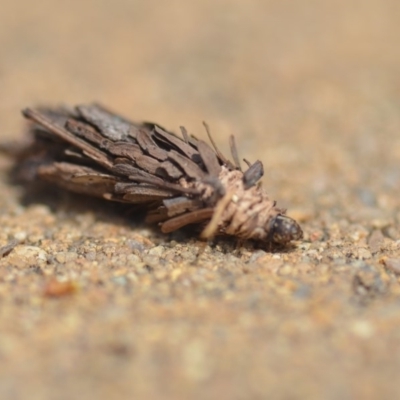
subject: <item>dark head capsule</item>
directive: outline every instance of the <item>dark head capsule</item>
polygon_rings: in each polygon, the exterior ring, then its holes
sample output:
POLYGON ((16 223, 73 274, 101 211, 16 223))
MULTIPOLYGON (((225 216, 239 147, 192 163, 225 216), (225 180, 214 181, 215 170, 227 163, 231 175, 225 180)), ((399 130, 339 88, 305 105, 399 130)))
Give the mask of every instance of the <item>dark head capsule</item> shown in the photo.
POLYGON ((291 218, 287 216, 283 215, 279 215, 274 218, 272 223, 270 233, 271 241, 276 244, 284 245, 288 243, 293 240, 298 240, 302 239, 303 235, 302 230, 297 222, 291 218))

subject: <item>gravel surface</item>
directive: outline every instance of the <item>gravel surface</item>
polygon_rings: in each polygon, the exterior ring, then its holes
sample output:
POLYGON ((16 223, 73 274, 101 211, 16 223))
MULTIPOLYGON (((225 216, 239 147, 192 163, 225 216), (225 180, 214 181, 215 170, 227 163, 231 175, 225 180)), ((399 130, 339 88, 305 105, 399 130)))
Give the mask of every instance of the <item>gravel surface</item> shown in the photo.
POLYGON ((11 184, 8 173, 13 161, 0 154, 0 399, 134 399, 387 399, 397 397, 400 362, 400 73, 400 6, 397 0, 258 1, 222 0, 109 2, 90 0, 64 2, 20 0, 0 3, 0 142, 26 141, 20 109, 27 106, 82 103, 96 100, 136 120, 152 120, 176 131, 181 124, 200 137, 205 137, 201 122, 207 120, 221 149, 228 151, 228 134, 235 133, 242 157, 265 162, 264 188, 304 227, 305 239, 288 251, 271 253, 247 244, 241 247, 228 240, 216 240, 205 247, 192 232, 185 231, 164 235, 146 225, 128 208, 42 186, 26 187, 11 184))

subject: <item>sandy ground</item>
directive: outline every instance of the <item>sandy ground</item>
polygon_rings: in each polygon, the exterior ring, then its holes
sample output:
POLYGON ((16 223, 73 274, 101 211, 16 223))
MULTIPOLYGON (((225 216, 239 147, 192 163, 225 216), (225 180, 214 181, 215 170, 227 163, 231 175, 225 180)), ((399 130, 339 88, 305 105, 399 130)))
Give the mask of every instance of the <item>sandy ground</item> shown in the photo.
POLYGON ((286 253, 272 253, 246 246, 238 250, 231 241, 214 241, 196 261, 202 243, 184 231, 167 236, 143 225, 134 215, 113 205, 70 194, 48 187, 33 193, 9 183, 6 174, 13 162, 0 155, 0 247, 16 241, 20 244, 0 257, 0 399, 107 399, 111 398, 148 399, 356 399, 389 399, 398 394, 398 373, 400 366, 400 222, 399 192, 400 176, 400 6, 398 0, 308 0, 133 1, 123 0, 44 1, 0 1, 0 141, 24 140, 24 126, 19 109, 40 104, 74 104, 96 100, 137 120, 154 120, 176 131, 181 124, 199 136, 203 135, 201 120, 207 119, 221 148, 227 150, 228 135, 235 133, 243 157, 263 160, 266 170, 264 185, 275 199, 302 223, 305 241, 286 253))

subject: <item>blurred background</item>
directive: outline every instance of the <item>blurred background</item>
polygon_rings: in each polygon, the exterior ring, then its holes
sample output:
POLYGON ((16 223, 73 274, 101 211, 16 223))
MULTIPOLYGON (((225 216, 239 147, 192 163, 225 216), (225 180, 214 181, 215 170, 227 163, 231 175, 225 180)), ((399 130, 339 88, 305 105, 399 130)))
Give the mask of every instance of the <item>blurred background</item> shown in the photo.
MULTIPOLYGON (((400 2, 396 0, 169 0, 76 0, 64 1, 42 0, 0 0, 0 139, 6 141, 24 138, 24 125, 19 111, 26 106, 100 102, 132 119, 154 121, 176 131, 181 124, 198 136, 203 135, 202 121, 207 120, 220 147, 228 151, 228 136, 235 133, 242 157, 263 160, 266 171, 265 186, 277 200, 304 223, 307 241, 315 227, 321 231, 332 229, 344 238, 355 223, 347 258, 359 237, 364 241, 371 229, 398 218, 398 199, 400 151, 400 2)), ((326 315, 331 306, 337 314, 346 315, 349 297, 334 301, 324 292, 309 301, 319 305, 298 310, 298 299, 282 300, 286 285, 273 301, 268 295, 267 283, 260 295, 262 307, 252 297, 253 285, 243 287, 240 318, 223 299, 205 305, 191 321, 177 341, 165 342, 161 331, 151 336, 159 314, 152 309, 138 317, 142 327, 135 339, 133 361, 118 362, 102 357, 102 347, 91 349, 90 340, 101 344, 102 315, 94 313, 86 333, 85 320, 91 304, 83 311, 74 304, 67 306, 69 318, 57 331, 64 343, 61 351, 50 326, 57 320, 58 306, 53 307, 43 325, 49 329, 35 335, 28 327, 14 330, 13 312, 19 312, 18 300, 12 300, 0 326, 8 326, 7 340, 0 347, 15 382, 33 375, 23 355, 26 350, 34 361, 44 352, 37 374, 60 363, 61 368, 45 382, 29 380, 29 387, 36 388, 39 398, 67 399, 64 389, 101 396, 138 393, 161 399, 167 386, 172 399, 182 393, 192 397, 206 393, 233 399, 258 398, 295 398, 299 392, 308 398, 366 398, 392 387, 391 348, 376 348, 373 342, 356 346, 371 333, 361 322, 349 336, 341 332, 343 324, 326 315), (215 334, 213 312, 217 306, 230 311, 215 334), (84 376, 88 373, 92 383, 112 378, 119 381, 113 386, 103 385, 93 393, 84 376), (280 329, 281 314, 307 323, 280 329), (72 372, 82 348, 90 354, 77 375, 72 372), (134 372, 146 375, 136 392, 129 386, 134 372), (270 310, 263 329, 257 325, 259 309, 270 310), (182 337, 189 342, 185 351, 175 360, 182 337), (312 326, 308 314, 317 308, 319 313, 312 326), (208 333, 197 333, 198 325, 210 326, 208 333), (364 379, 358 385, 350 374, 354 372, 364 379), (241 326, 233 340, 227 333, 235 331, 237 323, 241 326), (324 341, 327 328, 334 343, 324 341), (54 345, 46 354, 46 339, 54 345), (346 358, 349 352, 354 356, 354 365, 346 358), (71 328, 76 320, 80 321, 80 329, 71 328), (52 389, 59 390, 57 396, 48 396, 52 389), (68 308, 76 306, 79 318, 68 308), (288 307, 280 314, 279 303, 288 307), (365 372, 366 359, 371 367, 365 372), (324 376, 322 365, 329 371, 324 376), (328 350, 337 345, 335 353, 328 350)), ((179 311, 174 308, 165 318, 164 332, 174 338, 180 324, 173 318, 184 318, 198 305, 195 298, 179 311)), ((130 309, 121 304, 111 329, 105 328, 109 338, 129 321, 130 309)), ((13 216, 29 214, 17 222, 28 232, 35 220, 40 227, 41 217, 30 219, 29 211, 18 207, 13 216)), ((0 184, 9 206, 18 204, 18 193, 4 182, 0 184)), ((1 221, 14 233, 16 220, 9 212, 1 221)), ((13 393, 12 385, 0 382, 0 392, 13 393)), ((309 282, 310 288, 331 280, 327 277, 309 282)), ((41 318, 27 305, 25 311, 28 318, 41 318)), ((9 162, 0 158, 3 177, 9 162)), ((336 257, 329 255, 324 260, 328 266, 336 257)), ((113 311, 112 300, 103 306, 113 311)), ((136 305, 148 301, 138 296, 136 305)), ((333 291, 343 290, 342 281, 333 291)))
MULTIPOLYGON (((337 141, 370 156, 381 156, 394 146, 377 145, 378 136, 386 133, 386 142, 400 143, 392 126, 400 122, 398 114, 400 79, 398 72, 399 64, 398 27, 400 4, 392 0, 260 1, 223 0, 219 1, 117 1, 88 0, 67 2, 38 0, 33 2, 18 0, 2 4, 0 31, 0 133, 2 137, 15 137, 21 130, 20 108, 38 104, 81 103, 96 100, 137 120, 153 120, 175 130, 182 124, 198 135, 203 133, 201 121, 206 119, 225 150, 229 133, 237 134, 242 155, 262 159, 272 171, 277 170, 277 180, 282 179, 278 170, 305 168, 304 176, 311 163, 319 163, 321 154, 342 165, 344 156, 335 155, 337 141), (389 127, 385 122, 388 115, 393 122, 389 127)), ((294 176, 310 187, 310 180, 299 177, 294 176)), ((305 198, 289 200, 304 202, 305 198)))

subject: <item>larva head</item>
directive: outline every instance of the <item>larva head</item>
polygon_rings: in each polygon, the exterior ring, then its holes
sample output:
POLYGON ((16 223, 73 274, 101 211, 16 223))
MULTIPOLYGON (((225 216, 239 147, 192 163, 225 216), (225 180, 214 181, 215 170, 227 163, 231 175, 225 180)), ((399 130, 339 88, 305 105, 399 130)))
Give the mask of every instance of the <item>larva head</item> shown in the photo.
POLYGON ((283 245, 288 243, 293 240, 298 240, 302 239, 303 235, 302 229, 296 221, 289 217, 281 214, 278 214, 273 220, 271 224, 269 235, 271 241, 276 244, 283 245))

